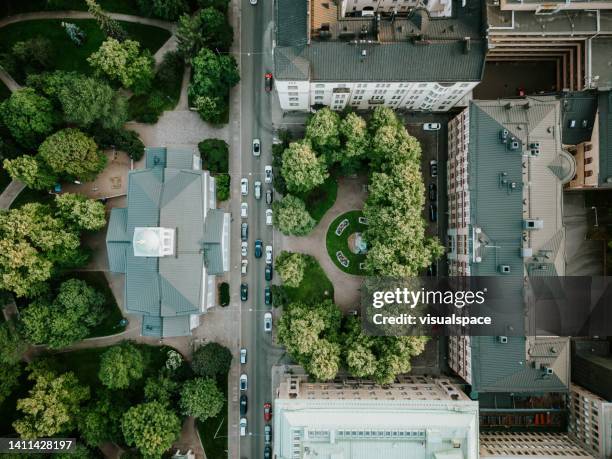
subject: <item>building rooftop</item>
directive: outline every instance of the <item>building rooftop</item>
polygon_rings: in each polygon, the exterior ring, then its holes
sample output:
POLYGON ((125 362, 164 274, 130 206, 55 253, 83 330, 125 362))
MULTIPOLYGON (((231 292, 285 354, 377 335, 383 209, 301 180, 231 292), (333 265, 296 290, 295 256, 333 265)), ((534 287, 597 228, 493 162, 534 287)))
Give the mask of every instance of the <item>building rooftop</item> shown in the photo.
POLYGON ((577 444, 565 433, 538 432, 483 432, 480 436, 480 459, 518 459, 527 457, 533 459, 546 459, 556 457, 568 459, 596 459, 577 444))
POLYGON ((127 313, 143 314, 143 334, 155 336, 175 336, 189 334, 191 314, 202 314, 210 307, 211 283, 215 276, 229 269, 229 217, 215 209, 216 203, 214 181, 207 172, 193 168, 195 163, 192 152, 183 150, 147 149, 146 163, 150 168, 129 172, 128 208, 112 208, 106 240, 110 271, 126 273, 125 306, 127 313))
POLYGON ((461 7, 459 0, 454 3, 453 18, 431 18, 426 10, 418 9, 406 17, 397 17, 376 16, 369 19, 340 17, 338 10, 333 2, 297 0, 280 0, 275 3, 276 24, 275 73, 276 78, 285 80, 350 81, 480 81, 484 67, 485 42, 480 39, 481 19, 479 0, 469 2, 466 7, 461 7))
POLYGON ((562 143, 566 145, 577 145, 582 142, 591 140, 597 109, 597 102, 598 96, 595 91, 582 91, 580 92, 566 92, 561 95, 562 111, 562 143))

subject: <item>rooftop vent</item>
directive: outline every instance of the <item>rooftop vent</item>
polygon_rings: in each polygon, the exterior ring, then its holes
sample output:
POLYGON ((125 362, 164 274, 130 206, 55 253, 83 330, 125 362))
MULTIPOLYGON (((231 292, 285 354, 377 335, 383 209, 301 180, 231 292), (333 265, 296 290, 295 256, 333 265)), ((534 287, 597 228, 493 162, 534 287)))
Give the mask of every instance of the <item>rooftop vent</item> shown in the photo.
POLYGON ((498 336, 497 339, 498 342, 502 344, 507 344, 508 342, 508 337, 506 336, 498 336))
POLYGON ((365 58, 367 55, 367 51, 366 49, 362 49, 361 52, 361 57, 365 58))
POLYGON ((503 143, 505 143, 508 137, 509 133, 510 132, 506 129, 504 129, 499 131, 500 141, 503 143))
POLYGON ((523 228, 528 230, 541 229, 543 228, 543 220, 539 219, 525 219, 523 222, 523 228))
POLYGON ((511 271, 511 269, 509 265, 499 265, 498 269, 500 273, 505 274, 509 274, 511 271))
POLYGON ((519 149, 520 147, 520 143, 515 137, 511 138, 509 142, 507 142, 507 148, 512 151, 515 151, 519 149))
POLYGON ((463 52, 464 54, 468 54, 470 52, 471 46, 471 41, 470 37, 465 37, 464 40, 464 45, 463 52))
POLYGON ((552 375, 554 373, 552 368, 548 365, 546 364, 542 364, 541 363, 540 368, 544 374, 548 375, 552 375))

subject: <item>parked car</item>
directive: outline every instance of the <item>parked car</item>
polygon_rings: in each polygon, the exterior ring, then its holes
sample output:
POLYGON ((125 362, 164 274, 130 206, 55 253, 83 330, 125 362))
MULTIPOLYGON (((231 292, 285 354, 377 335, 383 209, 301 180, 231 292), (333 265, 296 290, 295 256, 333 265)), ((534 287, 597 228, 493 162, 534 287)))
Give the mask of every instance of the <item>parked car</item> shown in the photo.
POLYGON ((267 263, 265 269, 265 280, 267 281, 271 281, 273 277, 273 269, 272 264, 267 263))
POLYGON ((248 398, 246 394, 242 394, 240 397, 240 414, 241 416, 245 416, 247 412, 248 406, 248 398))
POLYGON ((264 172, 265 176, 264 179, 265 183, 272 183, 272 176, 273 178, 272 171, 272 167, 271 165, 267 165, 266 167, 265 165, 264 172))
POLYGON ((245 203, 241 203, 241 218, 248 218, 248 203, 244 202, 245 203))
POLYGON ((273 255, 272 250, 272 246, 270 245, 266 245, 265 249, 265 253, 266 257, 265 256, 266 262, 271 264, 272 262, 273 257, 271 256, 273 255))
POLYGON ((255 199, 260 199, 261 197, 261 187, 262 185, 260 181, 256 181, 254 184, 254 193, 255 199))
POLYGON ((248 239, 248 223, 244 222, 241 225, 241 240, 243 241, 247 241, 248 239))
POLYGON ((247 257, 248 249, 248 242, 246 241, 242 241, 241 244, 241 256, 243 257, 247 257))
POLYGON ((266 312, 264 315, 264 331, 268 333, 270 333, 272 330, 272 315, 270 312, 266 312))
POLYGON ((248 195, 248 178, 242 178, 241 181, 241 194, 244 196, 248 195))
POLYGON ((270 422, 272 415, 272 407, 270 402, 266 402, 264 405, 264 421, 266 422, 270 422))
POLYGON ((266 286, 264 290, 264 296, 265 304, 267 305, 271 305, 272 303, 272 299, 271 288, 268 286, 266 286))
POLYGON ((433 184, 430 184, 428 188, 429 192, 429 200, 433 202, 435 202, 437 199, 437 188, 436 184, 432 183, 433 184))
POLYGON ((257 139, 253 139, 252 146, 252 154, 257 157, 259 157, 261 152, 260 149, 260 139, 256 138, 257 139))
POLYGON ((272 455, 272 450, 270 445, 266 445, 264 449, 264 459, 271 459, 272 455))
POLYGON ((423 125, 423 129, 426 131, 435 131, 440 129, 441 128, 441 124, 439 123, 426 123, 424 124, 423 125))
POLYGON ((240 419, 240 436, 246 436, 247 434, 247 419, 243 417, 243 418, 240 419))
POLYGON ((251 5, 255 6, 256 4, 257 6, 257 0, 249 0, 251 5))
POLYGON ((243 373, 240 377, 240 390, 242 391, 246 391, 248 387, 248 379, 247 375, 243 373))
POLYGON ((246 276, 248 267, 248 260, 244 259, 242 259, 241 262, 241 274, 242 276, 246 276))
POLYGON ((431 160, 430 163, 430 173, 431 177, 437 177, 438 166, 436 160, 431 160))
POLYGON ((266 424, 264 427, 264 436, 265 444, 270 444, 272 439, 272 428, 270 424, 266 424))
POLYGON ((265 216, 266 214, 266 225, 271 226, 272 226, 273 222, 273 210, 271 209, 266 209, 265 216))
POLYGON ((248 300, 248 286, 246 283, 242 283, 240 287, 240 293, 241 301, 243 301, 243 302, 248 300))
POLYGON ((262 241, 259 239, 258 238, 255 242, 255 251, 254 253, 256 258, 261 258, 262 254, 262 250, 263 246, 262 241))
POLYGON ((273 74, 269 72, 267 72, 264 77, 265 79, 265 91, 267 92, 271 92, 273 87, 273 74))
POLYGON ((436 222, 437 220, 437 208, 436 204, 430 204, 429 209, 429 217, 431 222, 436 222))
POLYGON ((265 201, 266 199, 266 204, 271 205, 273 201, 273 191, 272 189, 268 189, 267 191, 266 189, 266 194, 265 201))
POLYGON ((241 348, 240 353, 240 363, 242 364, 246 364, 247 362, 247 349, 245 348, 241 348))

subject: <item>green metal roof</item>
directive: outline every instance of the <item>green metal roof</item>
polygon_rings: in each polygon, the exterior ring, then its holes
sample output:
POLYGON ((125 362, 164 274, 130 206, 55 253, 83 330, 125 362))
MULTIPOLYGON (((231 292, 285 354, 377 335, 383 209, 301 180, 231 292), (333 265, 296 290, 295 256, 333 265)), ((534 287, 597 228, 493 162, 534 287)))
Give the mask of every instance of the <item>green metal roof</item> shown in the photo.
POLYGON ((183 149, 176 149, 172 148, 168 153, 166 159, 166 167, 173 169, 182 169, 191 170, 193 165, 193 153, 191 150, 183 149))
POLYGON ((127 208, 113 208, 111 211, 106 237, 107 253, 110 271, 121 273, 126 273, 126 250, 130 247, 129 240, 127 233, 127 208))
POLYGON ((147 169, 155 167, 166 167, 166 163, 167 149, 164 147, 145 147, 145 166, 147 169))
POLYGON ((599 177, 598 181, 600 186, 605 187, 612 187, 612 118, 611 114, 612 108, 612 91, 606 91, 599 94, 599 177))
POLYGON ((162 327, 162 333, 163 337, 188 336, 191 334, 190 327, 190 317, 188 316, 166 317, 163 318, 162 327))
POLYGON ((145 315, 142 320, 141 335, 144 336, 148 336, 160 338, 162 337, 162 318, 157 316, 151 316, 145 315))
POLYGON ((277 46, 300 46, 307 44, 308 30, 308 2, 305 0, 277 0, 275 3, 275 24, 277 31, 277 46))

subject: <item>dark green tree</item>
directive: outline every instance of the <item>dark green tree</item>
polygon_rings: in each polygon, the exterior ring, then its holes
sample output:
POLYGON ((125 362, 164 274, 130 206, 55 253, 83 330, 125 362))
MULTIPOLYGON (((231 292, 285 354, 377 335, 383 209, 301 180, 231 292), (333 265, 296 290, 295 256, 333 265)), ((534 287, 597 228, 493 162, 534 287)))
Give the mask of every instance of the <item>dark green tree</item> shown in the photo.
POLYGON ((26 148, 36 148, 38 144, 44 137, 52 132, 56 119, 51 102, 44 97, 39 95, 31 88, 24 88, 11 94, 11 96, 0 105, 0 116, 4 124, 18 143, 26 148))
POLYGON ((229 173, 229 149, 228 145, 224 140, 211 138, 213 139, 205 139, 197 145, 203 161, 203 168, 210 171, 212 173, 229 173))
POLYGON ((180 421, 177 415, 170 409, 160 402, 154 401, 131 407, 123 416, 121 424, 122 430, 126 443, 131 446, 136 446, 145 457, 159 457, 170 448, 172 444, 179 436, 181 427, 180 421))
POLYGON ((132 344, 128 342, 123 343, 111 347, 102 354, 100 362, 100 369, 98 375, 102 384, 111 389, 125 389, 134 381, 139 380, 143 377, 144 367, 144 362, 142 354, 140 350, 132 344))
POLYGON ((206 48, 221 52, 228 51, 232 43, 233 37, 233 31, 224 13, 212 7, 208 7, 200 10, 192 16, 186 14, 180 17, 176 34, 178 45, 178 50, 187 62, 197 56, 201 49, 206 48))
POLYGON ((211 342, 197 348, 194 352, 191 364, 194 374, 207 378, 215 378, 228 372, 231 364, 232 358, 231 351, 225 347, 215 342, 211 342))
POLYGON ((198 420, 203 421, 220 413, 224 403, 224 397, 213 379, 196 378, 185 382, 181 391, 181 396, 179 404, 183 414, 196 417, 198 420))
POLYGON ((89 447, 96 447, 103 443, 108 441, 120 444, 123 442, 121 427, 121 421, 123 414, 129 406, 127 402, 122 396, 120 392, 112 392, 103 390, 96 394, 96 399, 92 401, 86 406, 82 410, 78 427, 82 438, 89 447))
POLYGON ((138 5, 143 14, 147 16, 152 16, 171 21, 177 20, 180 15, 188 11, 188 6, 186 0, 138 0, 138 5))

